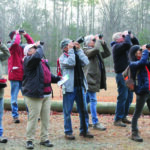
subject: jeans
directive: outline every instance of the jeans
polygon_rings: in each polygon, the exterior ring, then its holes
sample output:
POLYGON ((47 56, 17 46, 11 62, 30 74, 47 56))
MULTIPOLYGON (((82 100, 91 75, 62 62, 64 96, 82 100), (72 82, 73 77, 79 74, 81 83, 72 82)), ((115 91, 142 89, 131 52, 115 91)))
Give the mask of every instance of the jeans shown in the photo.
POLYGON ((117 73, 119 74, 116 74, 116 80, 118 91, 117 103, 115 115, 115 121, 117 121, 124 118, 128 115, 129 108, 131 103, 132 103, 133 97, 133 92, 132 92, 126 87, 124 79, 121 73, 117 73))
POLYGON ((88 91, 87 91, 86 95, 86 99, 87 103, 90 103, 90 109, 92 118, 92 122, 93 124, 97 124, 99 121, 98 120, 96 107, 97 105, 97 101, 96 92, 88 91))
MULTIPOLYGON (((137 132, 138 130, 138 128, 137 123, 140 116, 142 112, 145 102, 147 101, 147 105, 149 103, 150 99, 149 98, 149 94, 145 94, 143 95, 136 95, 136 104, 135 109, 132 120, 132 132, 137 132)), ((148 106, 148 107, 150 111, 149 104, 148 106)))
POLYGON ((65 134, 67 134, 71 135, 73 133, 71 119, 71 112, 73 107, 74 101, 76 101, 77 107, 77 111, 79 112, 80 122, 80 133, 84 132, 84 127, 86 127, 86 133, 88 130, 88 124, 89 118, 87 108, 86 98, 85 95, 84 88, 76 87, 74 87, 74 91, 72 92, 67 92, 64 94, 63 95, 63 106, 64 120, 64 124, 65 134), (84 105, 84 108, 80 107, 82 106, 82 104, 81 100, 79 96, 79 91, 78 91, 79 89, 82 93, 84 105), (84 111, 84 116, 83 114, 84 111))
POLYGON ((12 117, 15 118, 19 117, 18 110, 18 106, 17 99, 19 91, 20 89, 22 93, 22 81, 10 81, 11 85, 11 105, 12 113, 12 117))
POLYGON ((3 128, 2 124, 3 112, 4 107, 3 98, 0 98, 0 138, 3 134, 3 128))

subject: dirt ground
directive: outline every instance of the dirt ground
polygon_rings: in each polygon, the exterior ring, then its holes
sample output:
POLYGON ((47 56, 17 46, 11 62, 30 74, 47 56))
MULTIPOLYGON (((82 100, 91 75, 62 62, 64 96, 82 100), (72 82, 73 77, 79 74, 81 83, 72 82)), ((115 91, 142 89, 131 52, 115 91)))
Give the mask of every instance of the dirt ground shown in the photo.
MULTIPOLYGON (((105 131, 100 131, 94 130, 90 127, 90 132, 94 134, 94 139, 89 139, 83 138, 79 136, 79 119, 78 114, 72 114, 72 121, 74 133, 76 140, 72 141, 69 141, 64 138, 63 117, 63 113, 51 112, 50 119, 50 130, 49 128, 50 139, 54 146, 53 148, 46 148, 42 146, 39 145, 40 139, 39 134, 40 136, 40 123, 38 123, 38 125, 36 135, 35 146, 34 150, 49 150, 47 149, 56 150, 149 150, 150 148, 150 116, 142 116, 139 121, 139 127, 141 134, 141 135, 144 139, 144 143, 138 143, 133 141, 129 139, 131 128, 129 124, 126 128, 116 127, 113 125, 113 121, 114 115, 98 115, 100 122, 107 126, 107 130, 105 131)), ((27 119, 27 113, 23 111, 19 112, 20 116, 21 122, 20 124, 16 124, 12 123, 11 111, 5 111, 4 114, 4 119, 3 123, 4 129, 4 136, 8 137, 9 140, 7 144, 0 144, 0 150, 25 150, 25 135, 27 119)), ((129 115, 129 119, 133 118, 129 115)), ((90 120, 91 122, 91 117, 90 120)))

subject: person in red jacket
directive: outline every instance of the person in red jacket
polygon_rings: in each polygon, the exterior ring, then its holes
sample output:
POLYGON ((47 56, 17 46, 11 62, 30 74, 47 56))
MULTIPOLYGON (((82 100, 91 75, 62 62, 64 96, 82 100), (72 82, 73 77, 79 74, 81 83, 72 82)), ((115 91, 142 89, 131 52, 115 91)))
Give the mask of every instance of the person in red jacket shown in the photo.
POLYGON ((20 123, 18 111, 17 97, 18 97, 19 90, 23 91, 22 90, 22 86, 23 74, 24 74, 23 69, 23 61, 24 53, 23 49, 25 45, 21 43, 21 35, 23 35, 26 40, 28 44, 33 44, 34 42, 30 36, 25 32, 20 32, 18 30, 10 32, 9 37, 11 38, 11 42, 8 45, 10 53, 11 56, 9 57, 8 62, 8 79, 10 80, 11 86, 11 104, 12 112, 13 122, 16 123, 20 123))

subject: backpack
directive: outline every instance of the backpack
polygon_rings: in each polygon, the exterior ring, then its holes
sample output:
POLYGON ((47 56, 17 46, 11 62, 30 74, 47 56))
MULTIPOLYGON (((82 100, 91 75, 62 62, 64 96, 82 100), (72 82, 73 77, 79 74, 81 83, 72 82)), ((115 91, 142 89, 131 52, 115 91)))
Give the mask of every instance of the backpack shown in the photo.
MULTIPOLYGON (((60 69, 59 57, 57 60, 57 76, 58 76, 62 77, 61 68, 60 69)), ((65 55, 68 57, 69 56, 65 51, 64 54, 65 55)))
POLYGON ((122 74, 124 78, 126 86, 127 86, 130 91, 134 91, 135 89, 135 85, 138 85, 138 81, 137 77, 139 72, 139 70, 137 71, 135 80, 133 79, 131 71, 129 66, 127 66, 127 67, 123 73, 122 74))
POLYGON ((58 76, 62 77, 61 68, 60 69, 59 57, 57 60, 57 76, 58 76))

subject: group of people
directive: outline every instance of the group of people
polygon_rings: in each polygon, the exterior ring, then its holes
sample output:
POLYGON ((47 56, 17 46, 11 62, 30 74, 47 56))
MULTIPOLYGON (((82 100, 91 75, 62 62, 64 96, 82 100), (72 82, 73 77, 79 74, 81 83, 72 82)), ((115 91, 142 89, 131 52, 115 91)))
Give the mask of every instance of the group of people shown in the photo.
MULTIPOLYGON (((26 146, 27 149, 34 149, 34 137, 39 117, 41 124, 41 137, 40 144, 47 147, 51 147, 54 145, 50 142, 48 128, 49 130, 50 106, 50 99, 52 90, 51 83, 56 83, 61 80, 66 76, 68 76, 68 80, 61 85, 63 96, 64 131, 66 139, 71 140, 75 139, 73 132, 71 118, 71 114, 74 102, 76 102, 80 120, 80 133, 79 135, 85 138, 92 138, 95 136, 88 131, 91 126, 96 130, 106 130, 106 127, 98 120, 96 107, 97 105, 97 101, 96 92, 99 92, 101 88, 107 90, 106 81, 106 73, 104 59, 110 56, 112 54, 103 38, 97 35, 89 35, 85 36, 83 50, 81 47, 79 42, 75 42, 69 39, 65 39, 61 41, 60 46, 63 54, 59 57, 60 71, 57 76, 53 75, 50 70, 47 59, 45 59, 43 51, 43 45, 40 44, 40 41, 34 43, 33 39, 24 31, 11 31, 9 35, 11 40, 8 44, 8 48, 0 41, 0 68, 2 68, 2 61, 8 59, 8 78, 11 84, 11 103, 13 122, 16 123, 20 123, 18 111, 17 98, 20 89, 24 97, 28 115, 26 134, 27 141, 26 146), (89 121, 89 115, 87 109, 88 102, 90 104, 90 108, 92 120, 92 125, 89 121), (22 34, 26 38, 27 44, 22 44, 21 38, 22 34), (100 50, 102 45, 103 50, 100 50)), ((126 127, 126 124, 132 124, 132 132, 131 139, 140 142, 144 140, 139 135, 137 124, 138 119, 140 116, 146 100, 150 109, 149 92, 150 88, 149 53, 146 46, 140 47, 138 39, 129 31, 125 31, 123 32, 118 32, 113 35, 113 41, 111 44, 114 64, 114 68, 116 75, 116 81, 118 89, 117 103, 114 121, 114 126, 126 127), (130 105, 132 102, 133 96, 133 92, 129 90, 125 83, 123 72, 125 71, 128 66, 132 74, 132 77, 135 82, 133 90, 134 90, 137 96, 135 111, 131 122, 127 117, 130 105)), ((2 69, 0 69, 0 143, 7 143, 7 138, 3 137, 2 116, 3 118, 3 103, 4 87, 6 87, 6 81, 2 76, 2 69)))

